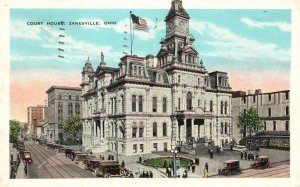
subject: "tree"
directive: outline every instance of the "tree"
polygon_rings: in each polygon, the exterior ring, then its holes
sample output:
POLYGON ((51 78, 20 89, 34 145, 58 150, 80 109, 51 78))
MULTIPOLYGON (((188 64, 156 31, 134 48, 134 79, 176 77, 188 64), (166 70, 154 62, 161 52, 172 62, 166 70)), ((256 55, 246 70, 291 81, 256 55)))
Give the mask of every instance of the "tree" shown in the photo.
POLYGON ((21 127, 20 128, 20 123, 18 121, 14 120, 10 120, 10 141, 11 143, 15 143, 18 139, 18 137, 20 133, 21 127))
POLYGON ((250 135, 250 139, 252 143, 252 132, 255 131, 259 130, 263 128, 263 123, 259 116, 257 112, 254 108, 251 107, 250 109, 246 110, 246 112, 244 113, 240 113, 240 115, 238 117, 238 125, 237 123, 238 128, 242 129, 246 129, 246 131, 248 131, 250 135))
POLYGON ((65 122, 63 127, 65 132, 70 135, 73 136, 73 139, 75 143, 76 136, 82 134, 83 128, 80 118, 77 116, 75 116, 71 118, 65 122))

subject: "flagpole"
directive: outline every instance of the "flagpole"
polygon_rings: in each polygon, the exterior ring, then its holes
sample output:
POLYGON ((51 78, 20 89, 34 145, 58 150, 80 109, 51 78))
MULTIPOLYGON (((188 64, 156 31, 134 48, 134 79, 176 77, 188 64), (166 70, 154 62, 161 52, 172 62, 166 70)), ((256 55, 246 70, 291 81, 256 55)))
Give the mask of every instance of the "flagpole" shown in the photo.
POLYGON ((132 39, 133 41, 132 34, 132 16, 131 15, 132 11, 130 11, 130 47, 131 53, 130 53, 132 57, 132 48, 133 42, 132 39))

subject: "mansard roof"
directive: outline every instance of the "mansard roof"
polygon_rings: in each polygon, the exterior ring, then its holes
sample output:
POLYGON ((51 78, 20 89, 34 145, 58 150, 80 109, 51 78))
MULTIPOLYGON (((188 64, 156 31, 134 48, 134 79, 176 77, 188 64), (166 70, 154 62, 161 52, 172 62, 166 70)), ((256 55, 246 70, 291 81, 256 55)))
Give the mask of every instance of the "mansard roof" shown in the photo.
POLYGON ((150 81, 151 82, 156 82, 156 77, 157 73, 161 73, 163 79, 163 83, 168 84, 169 84, 168 78, 166 72, 161 70, 162 69, 153 69, 147 68, 148 73, 150 81))
POLYGON ((101 74, 102 73, 110 73, 110 74, 115 72, 119 70, 119 68, 117 68, 102 66, 101 68, 99 65, 94 75, 95 76, 97 76, 101 74))
POLYGON ((190 18, 188 14, 185 10, 182 5, 182 1, 180 0, 173 0, 172 5, 165 19, 165 21, 168 20, 173 17, 177 15, 178 16, 180 16, 188 19, 190 18), (175 5, 176 3, 178 6, 178 7, 175 5))

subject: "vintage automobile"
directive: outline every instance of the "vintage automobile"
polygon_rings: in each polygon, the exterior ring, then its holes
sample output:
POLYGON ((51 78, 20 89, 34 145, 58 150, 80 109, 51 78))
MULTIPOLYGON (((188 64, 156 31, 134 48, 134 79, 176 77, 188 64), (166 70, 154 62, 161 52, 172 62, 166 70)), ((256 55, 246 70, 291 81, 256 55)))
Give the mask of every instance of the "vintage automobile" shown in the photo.
POLYGON ((71 159, 73 162, 77 154, 82 154, 84 153, 78 150, 73 150, 72 148, 71 155, 71 159))
POLYGON ((91 162, 92 160, 96 160, 101 161, 95 157, 97 156, 88 156, 84 159, 83 163, 84 165, 84 169, 87 170, 91 170, 91 162))
POLYGON ((65 156, 71 158, 72 150, 70 147, 66 147, 68 148, 65 148, 65 156))
POLYGON ((250 165, 250 168, 257 169, 262 169, 269 168, 270 166, 270 165, 269 161, 268 156, 259 156, 255 161, 254 163, 250 165))
POLYGON ((29 151, 24 151, 22 156, 22 160, 25 165, 27 163, 30 164, 33 162, 31 155, 29 151))
POLYGON ((78 153, 80 154, 76 154, 74 160, 76 164, 82 164, 85 159, 87 156, 87 154, 85 153, 78 153))
POLYGON ((89 167, 91 172, 95 172, 96 169, 99 165, 101 160, 96 158, 97 159, 94 159, 90 160, 90 167, 89 167))
POLYGON ((103 177, 107 178, 114 177, 122 177, 122 174, 120 174, 124 172, 121 172, 120 165, 117 161, 111 160, 108 160, 104 161, 100 161, 99 165, 98 166, 95 170, 95 173, 97 177, 103 177))
POLYGON ((218 172, 219 175, 225 175, 225 176, 229 175, 233 175, 240 174, 241 172, 240 166, 239 164, 239 160, 228 160, 224 162, 224 167, 223 169, 219 169, 218 172))

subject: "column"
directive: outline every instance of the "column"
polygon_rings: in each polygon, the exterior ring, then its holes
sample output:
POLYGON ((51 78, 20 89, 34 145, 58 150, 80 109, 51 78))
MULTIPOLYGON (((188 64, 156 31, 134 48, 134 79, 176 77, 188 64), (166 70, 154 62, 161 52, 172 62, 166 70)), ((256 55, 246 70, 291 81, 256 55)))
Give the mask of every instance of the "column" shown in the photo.
POLYGON ((186 140, 186 126, 187 128, 186 121, 188 119, 184 119, 184 122, 182 134, 182 140, 186 140))
POLYGON ((194 119, 195 121, 194 117, 192 120, 191 118, 191 123, 192 129, 191 127, 192 131, 191 134, 193 138, 194 136, 196 139, 197 136, 197 132, 195 128, 196 128, 194 124, 194 119))

